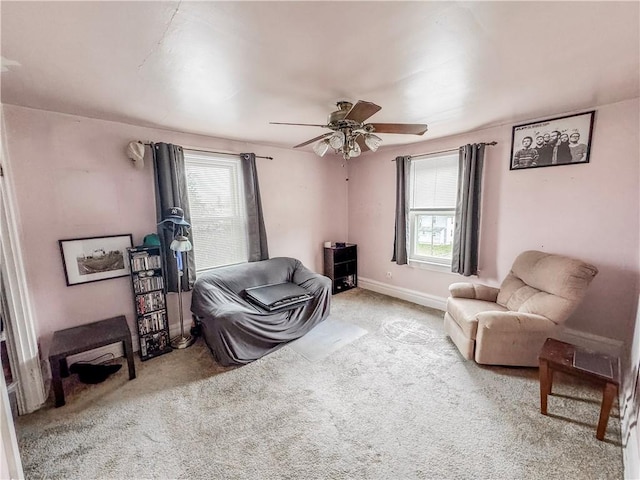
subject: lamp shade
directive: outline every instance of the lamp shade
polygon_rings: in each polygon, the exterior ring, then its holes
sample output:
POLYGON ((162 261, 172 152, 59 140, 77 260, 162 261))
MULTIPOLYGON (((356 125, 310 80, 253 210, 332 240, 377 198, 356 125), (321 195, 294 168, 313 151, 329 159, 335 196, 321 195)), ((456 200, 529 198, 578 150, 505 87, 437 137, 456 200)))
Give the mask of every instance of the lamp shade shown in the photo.
POLYGON ((348 151, 348 156, 352 158, 354 157, 358 157, 361 153, 361 149, 359 145, 356 141, 353 141, 348 144, 349 148, 350 147, 348 151))
POLYGON ((327 152, 329 148, 329 141, 325 139, 313 145, 313 149, 316 154, 321 157, 323 157, 327 152))
POLYGON ((336 131, 328 140, 331 147, 337 150, 341 148, 345 143, 345 134, 341 131, 336 131))
POLYGON ((378 149, 382 142, 381 138, 373 134, 364 134, 364 142, 369 149, 374 152, 378 149))
POLYGON ((186 236, 178 235, 174 239, 171 243, 169 248, 174 251, 178 252, 182 252, 191 251, 193 247, 191 243, 186 236))

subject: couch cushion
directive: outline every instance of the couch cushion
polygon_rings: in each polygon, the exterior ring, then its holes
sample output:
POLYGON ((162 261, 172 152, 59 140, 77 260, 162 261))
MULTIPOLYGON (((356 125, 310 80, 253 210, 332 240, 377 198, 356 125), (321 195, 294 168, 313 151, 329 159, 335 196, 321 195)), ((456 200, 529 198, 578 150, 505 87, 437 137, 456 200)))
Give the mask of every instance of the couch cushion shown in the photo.
POLYGON ((504 307, 495 303, 481 300, 461 298, 449 297, 447 301, 447 311, 451 317, 459 326, 467 337, 471 339, 475 339, 477 330, 477 314, 488 311, 508 311, 504 307))
POLYGON ((523 303, 536 294, 541 291, 528 285, 512 273, 511 271, 502 283, 496 302, 501 305, 512 311, 517 311, 523 303))
POLYGON ((444 330, 458 349, 463 357, 467 360, 473 360, 475 343, 475 340, 467 337, 458 325, 452 318, 449 313, 445 312, 444 321, 444 330))
POLYGON ((517 311, 521 313, 529 313, 543 316, 557 324, 564 322, 574 310, 577 304, 570 300, 540 291, 536 294, 530 297, 524 302, 520 306, 517 311))

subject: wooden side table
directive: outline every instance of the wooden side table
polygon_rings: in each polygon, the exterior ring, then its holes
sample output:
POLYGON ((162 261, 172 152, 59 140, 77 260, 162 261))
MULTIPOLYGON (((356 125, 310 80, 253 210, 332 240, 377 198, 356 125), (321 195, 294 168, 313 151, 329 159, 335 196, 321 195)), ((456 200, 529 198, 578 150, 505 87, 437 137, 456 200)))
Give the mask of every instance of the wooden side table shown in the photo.
POLYGON ((586 352, 571 344, 548 338, 545 343, 539 355, 539 361, 541 414, 547 415, 547 396, 552 392, 553 374, 556 370, 574 376, 579 377, 603 387, 603 396, 596 434, 597 440, 603 440, 608 422, 610 411, 619 387, 619 362, 617 357, 610 357, 611 363, 611 375, 598 373, 574 367, 574 358, 576 351, 586 352))
POLYGON ((111 344, 122 342, 125 355, 127 360, 130 380, 136 378, 131 334, 124 315, 116 317, 54 332, 49 358, 52 376, 52 385, 55 397, 55 406, 59 407, 65 404, 64 392, 61 377, 67 377, 69 373, 66 357, 111 344))

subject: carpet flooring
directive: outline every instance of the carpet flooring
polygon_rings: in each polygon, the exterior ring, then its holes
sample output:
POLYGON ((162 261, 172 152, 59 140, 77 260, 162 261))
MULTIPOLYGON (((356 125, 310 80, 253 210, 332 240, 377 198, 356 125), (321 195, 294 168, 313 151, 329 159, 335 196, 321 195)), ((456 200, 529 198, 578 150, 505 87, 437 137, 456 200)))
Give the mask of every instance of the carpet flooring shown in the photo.
POLYGON ((335 318, 335 315, 331 315, 302 337, 289 343, 287 347, 292 349, 306 359, 313 362, 321 360, 368 333, 366 330, 351 323, 344 322, 335 318))
POLYGON ((464 360, 443 332, 441 312, 356 288, 333 297, 332 316, 365 330, 366 334, 317 361, 309 361, 288 346, 244 367, 228 368, 217 366, 200 338, 195 345, 136 365, 138 378, 129 382, 125 367, 98 386, 79 384, 74 376, 64 381, 68 405, 55 409, 50 401, 42 410, 19 418, 16 426, 25 474, 28 479, 142 479, 421 479, 425 478, 562 479, 623 478, 618 409, 615 404, 604 442, 594 439, 601 392, 558 373, 553 395, 549 399, 549 416, 540 415, 537 369, 485 367, 464 360))

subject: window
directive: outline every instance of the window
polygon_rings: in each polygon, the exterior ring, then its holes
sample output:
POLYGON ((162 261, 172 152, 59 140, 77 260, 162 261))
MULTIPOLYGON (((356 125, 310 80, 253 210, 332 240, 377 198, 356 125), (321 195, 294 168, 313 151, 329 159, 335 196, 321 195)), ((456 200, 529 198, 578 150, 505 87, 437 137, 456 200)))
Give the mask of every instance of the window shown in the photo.
POLYGON ((412 160, 410 164, 409 193, 409 260, 449 266, 451 265, 457 191, 458 163, 458 152, 447 154, 434 155, 424 159, 412 160))
POLYGON ((197 272, 225 265, 248 262, 248 246, 246 212, 240 159, 185 150, 184 154, 194 249, 194 255, 197 272))

